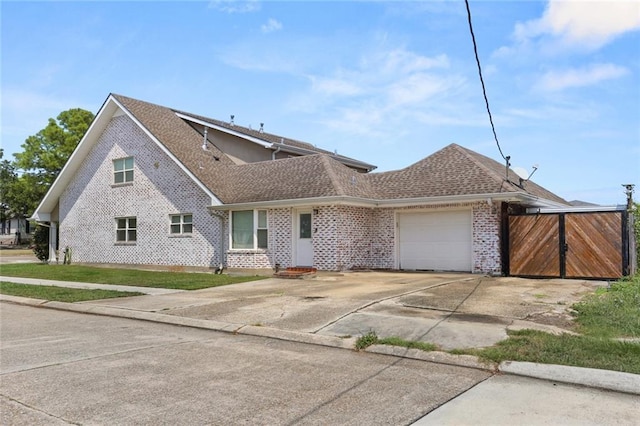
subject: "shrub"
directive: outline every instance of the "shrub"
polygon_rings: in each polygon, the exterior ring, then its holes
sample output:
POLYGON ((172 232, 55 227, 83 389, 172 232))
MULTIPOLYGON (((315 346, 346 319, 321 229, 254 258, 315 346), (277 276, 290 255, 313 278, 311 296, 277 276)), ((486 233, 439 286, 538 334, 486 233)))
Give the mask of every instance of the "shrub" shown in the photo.
POLYGON ((49 259, 49 228, 39 225, 38 225, 34 231, 32 245, 34 254, 40 261, 45 262, 49 259))

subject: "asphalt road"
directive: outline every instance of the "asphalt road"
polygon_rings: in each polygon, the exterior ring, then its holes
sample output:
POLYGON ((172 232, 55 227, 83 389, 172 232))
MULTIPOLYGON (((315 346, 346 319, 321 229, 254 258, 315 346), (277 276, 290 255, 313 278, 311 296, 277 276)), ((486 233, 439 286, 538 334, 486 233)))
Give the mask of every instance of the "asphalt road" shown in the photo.
POLYGON ((258 337, 223 333, 155 323, 66 312, 0 303, 0 423, 4 425, 111 424, 313 424, 394 425, 409 424, 490 376, 487 372, 465 368, 258 337))

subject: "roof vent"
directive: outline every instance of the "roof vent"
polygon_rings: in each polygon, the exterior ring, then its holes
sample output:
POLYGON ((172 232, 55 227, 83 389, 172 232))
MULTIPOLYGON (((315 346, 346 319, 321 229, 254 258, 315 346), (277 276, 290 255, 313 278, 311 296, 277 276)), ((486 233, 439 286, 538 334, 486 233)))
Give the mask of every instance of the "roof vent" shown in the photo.
POLYGON ((234 115, 230 115, 230 120, 229 124, 232 126, 234 126, 234 120, 235 116, 234 115))
POLYGON ((206 151, 207 150, 208 150, 207 146, 208 136, 208 129, 205 125, 204 129, 203 140, 202 149, 206 151))
POLYGON ((260 125, 259 133, 264 133, 264 123, 261 122, 260 125))

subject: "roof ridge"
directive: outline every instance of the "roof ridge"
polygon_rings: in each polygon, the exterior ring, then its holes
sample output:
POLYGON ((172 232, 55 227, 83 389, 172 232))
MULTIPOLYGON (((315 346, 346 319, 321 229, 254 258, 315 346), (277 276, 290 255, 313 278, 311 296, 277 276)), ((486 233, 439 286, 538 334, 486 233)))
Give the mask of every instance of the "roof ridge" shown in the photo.
POLYGON ((493 178, 500 183, 501 187, 505 189, 515 189, 515 185, 510 181, 503 176, 497 173, 477 159, 475 155, 483 156, 484 157, 499 164, 497 161, 491 158, 467 149, 455 143, 449 144, 459 152, 469 159, 476 165, 481 168, 486 172, 493 178))
POLYGON ((343 167, 342 163, 332 159, 329 154, 320 153, 313 155, 318 155, 323 164, 325 169, 326 169, 331 182, 338 195, 346 195, 344 189, 340 183, 340 180, 338 176, 331 163, 335 163, 343 167))

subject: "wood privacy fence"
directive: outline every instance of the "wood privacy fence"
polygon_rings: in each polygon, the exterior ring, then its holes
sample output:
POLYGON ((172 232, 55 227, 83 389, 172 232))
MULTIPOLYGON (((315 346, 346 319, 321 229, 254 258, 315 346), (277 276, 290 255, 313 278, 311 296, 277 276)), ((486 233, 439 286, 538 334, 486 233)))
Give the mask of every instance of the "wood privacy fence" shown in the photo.
POLYGON ((506 271, 513 276, 612 279, 616 279, 632 273, 630 250, 632 238, 628 212, 621 210, 616 211, 521 214, 509 215, 507 224, 506 271))

